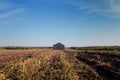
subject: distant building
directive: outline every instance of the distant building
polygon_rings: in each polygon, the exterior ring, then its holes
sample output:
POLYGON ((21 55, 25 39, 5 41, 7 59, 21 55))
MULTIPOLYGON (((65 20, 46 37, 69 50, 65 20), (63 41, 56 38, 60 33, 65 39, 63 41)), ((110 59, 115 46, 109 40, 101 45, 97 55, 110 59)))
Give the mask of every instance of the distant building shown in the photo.
POLYGON ((63 44, 59 43, 53 45, 53 49, 58 50, 64 50, 65 46, 63 44))

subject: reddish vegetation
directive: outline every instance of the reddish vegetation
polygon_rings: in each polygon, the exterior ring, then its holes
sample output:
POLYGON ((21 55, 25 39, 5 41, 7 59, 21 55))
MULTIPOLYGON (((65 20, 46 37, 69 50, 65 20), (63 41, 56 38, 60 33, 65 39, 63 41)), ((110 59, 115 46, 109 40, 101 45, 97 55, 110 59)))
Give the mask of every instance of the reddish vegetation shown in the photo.
POLYGON ((47 54, 48 56, 53 56, 53 55, 56 55, 56 51, 53 51, 53 50, 47 50, 48 49, 36 50, 36 49, 34 50, 34 49, 31 49, 31 50, 2 50, 2 49, 0 50, 0 68, 4 67, 5 65, 9 64, 10 62, 14 62, 15 61, 17 62, 17 61, 22 61, 28 58, 32 58, 34 54, 34 56, 39 56, 35 54, 43 53, 42 54, 44 53, 44 54, 47 54), (48 54, 49 54, 49 55, 48 54))
POLYGON ((8 64, 12 61, 13 63, 13 61, 17 61, 22 60, 28 58, 32 56, 32 53, 28 52, 21 52, 23 53, 19 52, 14 52, 13 50, 13 53, 3 53, 5 52, 1 53, 0 54, 0 68, 1 68, 8 64))

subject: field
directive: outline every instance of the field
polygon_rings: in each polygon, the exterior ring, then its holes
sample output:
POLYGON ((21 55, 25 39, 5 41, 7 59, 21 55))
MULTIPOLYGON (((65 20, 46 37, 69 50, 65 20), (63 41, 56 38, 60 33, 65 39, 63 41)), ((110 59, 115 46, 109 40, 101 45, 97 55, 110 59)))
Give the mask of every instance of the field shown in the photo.
POLYGON ((63 50, 44 49, 23 49, 13 50, 1 49, 0 52, 0 80, 119 80, 120 78, 120 55, 119 51, 109 51, 111 50, 105 51, 101 50, 103 51, 96 50, 98 51, 92 50, 86 50, 89 48, 85 49, 84 50, 84 51, 80 49, 68 49, 61 51, 63 50))

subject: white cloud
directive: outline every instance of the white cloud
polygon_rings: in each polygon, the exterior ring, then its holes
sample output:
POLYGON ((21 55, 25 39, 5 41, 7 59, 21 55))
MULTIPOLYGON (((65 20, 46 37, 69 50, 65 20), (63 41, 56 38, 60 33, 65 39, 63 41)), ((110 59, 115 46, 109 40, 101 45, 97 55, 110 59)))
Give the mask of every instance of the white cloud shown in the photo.
POLYGON ((111 12, 116 13, 116 14, 120 13, 120 0, 110 0, 110 6, 111 12))
POLYGON ((7 0, 2 0, 4 1, 0 1, 0 25, 4 26, 4 25, 19 21, 24 20, 23 15, 25 18, 26 10, 26 5, 24 4, 17 5, 17 3, 7 0))
POLYGON ((107 16, 113 18, 120 18, 120 0, 78 0, 80 1, 76 0, 78 3, 75 5, 79 6, 79 9, 84 10, 86 10, 87 13, 95 14, 107 16))
POLYGON ((9 17, 18 15, 24 12, 25 10, 25 8, 16 8, 18 9, 14 9, 4 13, 0 14, 0 18, 8 18, 9 17))

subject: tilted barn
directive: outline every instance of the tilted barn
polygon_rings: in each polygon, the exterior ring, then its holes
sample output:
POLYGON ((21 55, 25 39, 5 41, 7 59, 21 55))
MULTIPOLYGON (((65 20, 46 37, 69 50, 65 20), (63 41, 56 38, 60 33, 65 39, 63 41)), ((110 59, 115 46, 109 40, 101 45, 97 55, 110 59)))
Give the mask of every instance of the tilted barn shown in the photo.
POLYGON ((59 43, 53 45, 53 49, 58 50, 64 50, 65 46, 63 44, 59 43))

